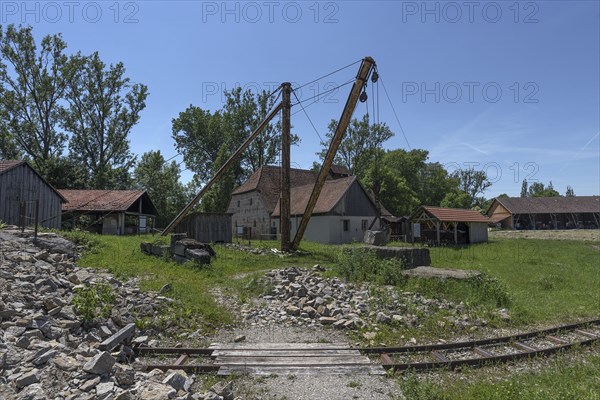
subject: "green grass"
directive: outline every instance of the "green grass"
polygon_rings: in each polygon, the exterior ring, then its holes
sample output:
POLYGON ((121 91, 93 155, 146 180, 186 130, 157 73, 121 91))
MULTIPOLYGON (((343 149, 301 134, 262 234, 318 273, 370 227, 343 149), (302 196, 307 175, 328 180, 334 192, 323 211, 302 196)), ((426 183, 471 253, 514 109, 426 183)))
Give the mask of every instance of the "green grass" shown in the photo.
POLYGON ((432 265, 438 267, 480 270, 497 279, 504 286, 511 297, 513 318, 518 322, 526 323, 547 322, 555 322, 578 318, 597 317, 600 312, 600 253, 588 243, 576 241, 513 239, 497 239, 486 243, 460 248, 431 248, 432 265))
POLYGON ((557 355, 547 361, 541 368, 538 361, 530 361, 538 364, 525 372, 512 372, 506 367, 495 367, 502 370, 491 373, 489 369, 470 369, 464 370, 459 373, 449 372, 442 372, 434 379, 412 373, 406 373, 399 378, 399 383, 407 400, 428 400, 432 399, 459 400, 477 399, 496 400, 513 399, 536 400, 559 399, 563 400, 582 399, 600 399, 600 358, 597 345, 594 350, 584 349, 573 351, 579 353, 577 362, 572 362, 573 352, 557 355))

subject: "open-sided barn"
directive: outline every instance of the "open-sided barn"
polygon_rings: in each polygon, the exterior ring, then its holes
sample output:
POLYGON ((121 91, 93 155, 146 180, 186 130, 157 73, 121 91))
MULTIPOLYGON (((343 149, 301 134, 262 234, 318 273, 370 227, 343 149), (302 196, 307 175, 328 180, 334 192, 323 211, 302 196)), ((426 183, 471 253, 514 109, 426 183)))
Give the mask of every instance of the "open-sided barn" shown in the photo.
POLYGON ((26 161, 8 160, 0 160, 0 220, 6 223, 16 225, 33 225, 36 218, 36 211, 39 225, 49 228, 57 229, 61 228, 61 205, 67 200, 55 189, 26 161))
POLYGON ((410 220, 414 227, 417 223, 419 234, 413 239, 417 240, 439 244, 445 243, 462 244, 470 244, 474 243, 487 242, 488 238, 488 230, 489 218, 474 210, 446 208, 427 206, 421 206, 411 215, 410 220))
POLYGON ((582 229, 598 229, 600 225, 600 196, 574 196, 560 197, 500 197, 494 199, 487 212, 491 222, 500 224, 503 229, 571 229, 575 228, 582 229))
POLYGON ((117 235, 143 233, 148 232, 152 226, 157 211, 148 194, 145 190, 60 190, 61 194, 69 201, 64 205, 62 210, 66 220, 81 220, 86 219, 87 229, 96 233, 117 235))

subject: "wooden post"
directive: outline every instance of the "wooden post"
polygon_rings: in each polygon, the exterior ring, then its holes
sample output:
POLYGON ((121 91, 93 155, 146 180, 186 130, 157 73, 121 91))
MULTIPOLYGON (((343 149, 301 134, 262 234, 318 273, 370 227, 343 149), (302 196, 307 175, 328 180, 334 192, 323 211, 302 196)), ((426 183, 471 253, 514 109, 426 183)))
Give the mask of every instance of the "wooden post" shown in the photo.
POLYGON ((333 136, 322 166, 302 218, 291 246, 293 250, 297 250, 302 239, 326 179, 330 171, 335 156, 348 126, 362 90, 367 81, 369 74, 375 63, 371 57, 367 57, 363 59, 357 76, 352 88, 333 136))
POLYGON ((456 246, 458 244, 457 235, 457 227, 458 223, 456 222, 452 223, 454 224, 454 240, 456 246))
POLYGON ((439 245, 441 244, 440 235, 440 222, 438 221, 436 221, 436 227, 437 245, 439 245))
POLYGON ((287 252, 290 250, 290 230, 291 206, 290 201, 290 167, 291 127, 290 115, 291 105, 291 83, 287 82, 282 84, 282 130, 281 153, 281 182, 280 205, 280 219, 281 241, 281 252, 287 252))
POLYGON ((20 201, 19 204, 19 224, 21 228, 21 231, 24 232, 25 226, 26 203, 25 201, 24 201, 20 201))
POLYGON ((35 209, 34 228, 34 241, 37 241, 38 233, 39 213, 39 199, 35 201, 35 209))

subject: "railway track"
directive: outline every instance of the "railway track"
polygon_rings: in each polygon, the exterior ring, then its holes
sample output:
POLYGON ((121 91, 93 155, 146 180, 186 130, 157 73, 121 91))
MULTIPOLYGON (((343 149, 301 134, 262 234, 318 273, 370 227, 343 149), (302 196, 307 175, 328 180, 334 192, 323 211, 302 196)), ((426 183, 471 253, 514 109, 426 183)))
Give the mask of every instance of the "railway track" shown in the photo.
POLYGON ((145 369, 180 369, 196 373, 216 372, 221 375, 243 372, 255 374, 284 374, 345 373, 384 374, 386 370, 395 371, 415 370, 419 371, 443 368, 454 369, 464 366, 478 366, 548 355, 577 346, 585 346, 600 340, 600 319, 507 336, 460 342, 396 347, 352 348, 342 344, 320 344, 316 343, 280 344, 271 343, 261 344, 214 344, 207 348, 163 348, 139 347, 134 349, 136 357, 177 357, 175 362, 164 361, 145 364, 145 369), (202 363, 191 363, 191 358, 202 358, 202 363))

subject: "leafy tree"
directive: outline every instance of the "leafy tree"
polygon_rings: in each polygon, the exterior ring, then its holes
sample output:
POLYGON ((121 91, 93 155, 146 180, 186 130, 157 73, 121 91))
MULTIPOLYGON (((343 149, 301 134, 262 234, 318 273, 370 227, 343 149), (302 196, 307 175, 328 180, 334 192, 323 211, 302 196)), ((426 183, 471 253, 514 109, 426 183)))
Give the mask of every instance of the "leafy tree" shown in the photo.
POLYGON ((528 191, 528 197, 556 197, 561 195, 554 189, 551 180, 547 187, 541 182, 535 182, 530 185, 528 191))
POLYGON ((459 188, 470 196, 470 206, 478 205, 478 196, 484 193, 486 189, 490 187, 491 183, 487 177, 485 171, 481 170, 481 171, 476 170, 472 167, 458 170, 452 174, 453 178, 457 179, 459 184, 459 188))
POLYGON ((144 153, 134 171, 134 175, 137 187, 146 189, 158 211, 157 222, 157 227, 164 227, 172 220, 185 205, 187 200, 184 188, 180 181, 180 169, 178 164, 174 161, 167 163, 159 150, 144 153))
MULTIPOLYGON (((335 163, 347 167, 351 174, 363 179, 373 161, 373 158, 378 150, 382 149, 383 143, 395 135, 393 133, 385 123, 379 124, 370 124, 368 114, 365 114, 361 120, 353 119, 348 127, 335 158, 335 163)), ((329 144, 335 133, 338 123, 336 120, 331 120, 328 126, 327 142, 320 142, 324 149, 318 154, 322 161, 325 158, 329 144)))
POLYGON ((439 205, 442 207, 454 208, 469 209, 471 206, 471 195, 461 190, 457 190, 447 193, 446 195, 439 205))
POLYGON ((82 164, 86 172, 88 186, 95 189, 126 188, 130 184, 129 169, 135 164, 135 157, 130 150, 128 136, 135 124, 139 121, 140 113, 145 107, 148 90, 144 84, 132 84, 129 78, 125 76, 125 68, 122 63, 106 66, 96 51, 89 57, 77 57, 79 71, 69 84, 67 94, 70 107, 64 113, 63 127, 73 135, 69 144, 70 156, 82 164))
POLYGON ((522 182, 521 190, 520 195, 520 197, 527 197, 528 191, 528 183, 526 179, 525 178, 522 182))
POLYGON ((65 55, 66 44, 60 35, 45 36, 38 47, 33 36, 31 27, 17 27, 9 24, 5 31, 0 26, 0 119, 0 156, 8 158, 15 158, 23 156, 30 159, 36 169, 44 176, 48 177, 47 170, 52 159, 60 157, 67 141, 67 134, 58 130, 65 92, 75 73, 76 67, 71 58, 65 55))
MULTIPOLYGON (((188 168, 194 172, 194 185, 198 187, 206 183, 235 151, 251 134, 265 118, 274 105, 274 99, 265 91, 255 95, 249 91, 242 92, 240 87, 225 93, 226 102, 222 110, 212 112, 191 105, 172 121, 172 134, 177 150, 181 153, 188 168)), ((226 211, 233 187, 244 182, 251 174, 264 165, 273 164, 277 159, 281 145, 281 124, 270 123, 257 137, 243 154, 203 198, 201 208, 205 211, 226 211)), ((296 145, 299 141, 297 135, 292 135, 291 142, 296 145)))
POLYGON ((570 197, 574 197, 575 195, 573 188, 569 185, 568 184, 566 191, 565 196, 570 197))

